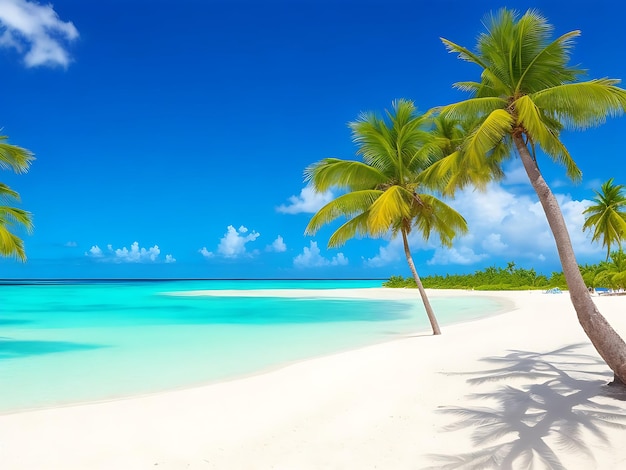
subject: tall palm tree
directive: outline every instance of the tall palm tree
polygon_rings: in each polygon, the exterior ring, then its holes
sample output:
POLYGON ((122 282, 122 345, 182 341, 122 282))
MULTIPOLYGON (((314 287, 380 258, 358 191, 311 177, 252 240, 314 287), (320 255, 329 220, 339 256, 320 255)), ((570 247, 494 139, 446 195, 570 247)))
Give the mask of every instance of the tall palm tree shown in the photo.
POLYGON ((401 234, 406 258, 422 299, 434 334, 441 334, 439 326, 412 259, 408 238, 413 228, 419 232, 424 240, 428 240, 432 232, 437 233, 442 244, 449 246, 456 233, 467 231, 467 224, 460 214, 432 194, 422 192, 417 177, 429 162, 429 151, 432 138, 427 131, 429 116, 417 114, 414 104, 406 99, 393 102, 393 112, 386 111, 386 119, 372 114, 362 114, 358 120, 349 124, 357 150, 363 161, 343 160, 334 158, 326 158, 306 168, 305 177, 316 191, 322 192, 334 187, 346 191, 319 210, 312 218, 306 228, 306 234, 315 234, 320 227, 343 216, 348 220, 334 232, 328 242, 328 247, 337 247, 356 236, 382 237, 390 233, 392 237, 401 234))
MULTIPOLYGON (((26 261, 26 255, 24 249, 23 240, 13 233, 14 230, 21 228, 29 232, 33 229, 32 218, 30 213, 21 209, 5 205, 0 205, 0 256, 10 257, 14 257, 22 261, 26 261)), ((21 147, 10 144, 6 142, 7 136, 0 136, 0 169, 10 169, 17 173, 23 173, 27 171, 34 158, 31 152, 21 147)), ((0 201, 7 202, 19 201, 19 194, 0 182, 0 201)))
POLYGON ((621 251, 621 242, 626 236, 626 197, 623 192, 625 185, 617 185, 613 183, 613 178, 611 178, 601 185, 600 192, 596 191, 596 196, 593 200, 594 204, 583 211, 587 216, 583 226, 583 231, 589 228, 593 228, 593 233, 592 240, 595 241, 602 239, 603 246, 607 247, 607 253, 606 260, 608 261, 611 251, 611 245, 617 243, 621 251))
POLYGON ((552 27, 537 11, 529 10, 521 16, 515 11, 503 9, 485 19, 487 31, 479 36, 475 52, 442 38, 448 50, 481 68, 480 81, 457 82, 456 87, 473 95, 470 99, 443 107, 439 111, 446 116, 474 121, 476 125, 456 152, 434 165, 426 176, 430 178, 443 178, 447 185, 444 189, 451 193, 457 188, 471 183, 482 187, 489 181, 502 175, 501 163, 516 151, 542 205, 555 240, 572 302, 582 327, 601 356, 615 373, 617 383, 626 381, 626 345, 597 309, 581 276, 564 219, 556 199, 538 167, 537 152, 539 148, 551 159, 564 165, 567 175, 574 180, 581 179, 581 172, 560 138, 561 131, 567 128, 582 129, 603 123, 607 116, 621 115, 626 107, 626 91, 616 86, 619 80, 605 78, 578 82, 583 70, 568 65, 572 41, 581 33, 572 31, 552 40, 552 27))

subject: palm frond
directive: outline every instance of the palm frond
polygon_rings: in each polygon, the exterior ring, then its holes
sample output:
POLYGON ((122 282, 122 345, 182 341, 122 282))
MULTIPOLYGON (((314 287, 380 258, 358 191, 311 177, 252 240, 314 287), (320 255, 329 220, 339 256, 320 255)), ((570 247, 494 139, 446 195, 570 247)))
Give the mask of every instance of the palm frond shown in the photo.
POLYGON ((469 166, 480 167, 488 155, 498 143, 502 142, 505 137, 510 134, 514 123, 513 117, 506 111, 502 109, 496 109, 490 113, 474 131, 468 135, 464 145, 464 151, 465 157, 469 162, 469 166))
POLYGON ((3 183, 0 183, 0 200, 12 200, 19 201, 20 199, 20 194, 15 191, 10 188, 10 187, 3 183))
POLYGON ((530 140, 539 144, 544 151, 554 160, 564 165, 566 169, 566 173, 572 180, 577 181, 582 177, 582 173, 574 161, 563 143, 560 141, 558 131, 548 127, 540 109, 538 108, 529 95, 524 95, 513 103, 518 115, 518 120, 525 130, 530 140))
POLYGON ((7 136, 0 136, 0 169, 10 169, 17 173, 25 173, 29 168, 31 163, 35 159, 33 153, 28 150, 15 145, 12 145, 5 142, 8 138, 7 136))
POLYGON ((330 223, 340 217, 345 217, 350 218, 356 215, 366 212, 376 199, 380 197, 383 192, 379 190, 365 190, 363 191, 353 191, 340 196, 330 202, 320 209, 311 219, 305 229, 305 234, 310 235, 314 234, 324 225, 330 223))
POLYGON ((414 194, 399 185, 394 185, 382 193, 371 205, 369 210, 368 227, 370 233, 375 236, 379 236, 384 233, 388 232, 390 226, 396 221, 403 219, 410 219, 412 215, 411 212, 411 202, 414 194))
POLYGON ((5 206, 0 206, 0 225, 7 227, 22 227, 29 233, 31 233, 33 229, 32 215, 30 212, 17 208, 5 206))
POLYGON ((342 225, 333 233, 329 239, 328 246, 330 248, 335 248, 343 245, 350 239, 357 237, 361 237, 369 235, 374 235, 369 232, 368 217, 369 219, 369 212, 364 212, 346 222, 342 225))
POLYGON ((416 197, 421 201, 421 204, 413 203, 414 217, 414 227, 418 229, 423 236, 424 240, 428 240, 433 230, 438 234, 441 244, 445 246, 451 246, 452 241, 458 232, 462 234, 467 233, 468 229, 467 222, 457 211, 441 200, 430 194, 420 194, 416 197))
POLYGON ((383 183, 387 180, 386 176, 377 169, 362 162, 349 160, 344 160, 333 158, 326 158, 307 167, 304 172, 304 180, 311 183, 315 190, 321 192, 328 190, 333 187, 344 188, 355 190, 374 188, 378 185, 383 183))
POLYGON ((0 223, 0 255, 7 257, 13 257, 21 261, 26 261, 26 256, 23 241, 17 236, 10 232, 4 224, 0 223))
MULTIPOLYGON (((573 46, 574 40, 581 32, 577 30, 566 33, 544 47, 539 52, 535 51, 524 61, 520 61, 520 76, 515 90, 515 94, 533 93, 576 80, 578 76, 582 75, 583 71, 567 65, 569 58, 569 53, 573 46)), ((518 46, 523 49, 529 41, 537 42, 532 49, 540 49, 549 38, 542 36, 529 35, 518 46)))
POLYGON ((482 61, 480 57, 464 47, 456 44, 442 37, 439 38, 443 43, 449 53, 456 53, 460 59, 466 61, 471 62, 478 65, 482 68, 487 68, 487 64, 482 61))
POLYGON ((533 93, 531 97, 534 103, 546 114, 560 121, 567 127, 573 129, 584 129, 604 123, 607 117, 612 117, 622 115, 626 109, 626 90, 615 86, 621 81, 614 79, 603 78, 582 82, 564 84, 533 93))
POLYGON ((441 114, 450 119, 462 120, 467 119, 467 116, 478 117, 487 115, 497 109, 504 109, 507 105, 507 101, 499 97, 483 97, 481 98, 473 98, 445 106, 440 108, 440 114, 441 114))

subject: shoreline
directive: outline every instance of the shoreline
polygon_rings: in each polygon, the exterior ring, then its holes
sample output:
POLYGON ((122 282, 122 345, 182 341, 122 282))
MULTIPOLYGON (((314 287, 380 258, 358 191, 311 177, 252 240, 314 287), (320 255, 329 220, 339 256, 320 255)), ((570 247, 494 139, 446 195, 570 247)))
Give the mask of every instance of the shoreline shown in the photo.
MULTIPOLYGON (((154 468, 265 469, 440 468, 448 456, 468 465, 472 455, 493 456, 495 443, 502 453, 524 422, 544 416, 558 417, 545 435, 538 432, 525 445, 531 450, 540 445, 554 453, 565 468, 618 468, 626 462, 626 449, 622 448, 623 430, 606 426, 591 411, 585 416, 586 405, 591 402, 604 413, 613 413, 615 421, 626 425, 626 402, 608 396, 606 384, 613 375, 601 361, 579 326, 568 294, 544 294, 540 291, 428 291, 431 296, 483 296, 504 298, 513 304, 503 313, 446 326, 442 336, 412 335, 357 349, 300 361, 262 373, 208 385, 110 401, 0 415, 0 460, 12 469, 62 468, 66 470, 124 468, 128 470, 154 468), (475 441, 477 432, 486 426, 471 421, 475 406, 491 410, 494 429, 510 426, 507 436, 491 441, 475 441), (561 449, 558 440, 562 425, 577 426, 588 452, 561 449), (524 405, 535 396, 540 398, 516 424, 507 419, 507 404, 524 405), (575 417, 582 415, 602 431, 603 438, 575 417), (454 413, 462 413, 470 418, 462 420, 454 413), (477 392, 486 398, 474 401, 477 392), (30 451, 36 442, 37 453, 30 451)), ((626 337, 625 299, 619 296, 593 297, 600 310, 622 337, 626 337)), ((374 288, 377 300, 390 295, 415 298, 416 290, 374 288)), ((359 295, 357 288, 341 295, 359 295)))

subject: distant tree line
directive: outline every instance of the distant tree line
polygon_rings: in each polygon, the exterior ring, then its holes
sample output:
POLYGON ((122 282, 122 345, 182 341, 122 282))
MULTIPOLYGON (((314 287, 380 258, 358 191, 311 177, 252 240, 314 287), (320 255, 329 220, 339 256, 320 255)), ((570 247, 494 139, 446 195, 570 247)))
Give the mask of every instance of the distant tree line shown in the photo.
MULTIPOLYGON (((526 269, 516 266, 514 262, 508 262, 506 267, 499 267, 493 266, 467 274, 432 275, 421 278, 425 288, 450 289, 503 290, 520 290, 560 288, 568 289, 563 272, 553 272, 549 275, 540 274, 533 269, 526 269)), ((595 288, 626 288, 626 254, 621 250, 611 252, 609 260, 593 264, 588 264, 579 266, 580 271, 588 287, 595 288)), ((404 277, 399 275, 390 277, 382 286, 394 288, 415 288, 416 284, 412 277, 404 277)))

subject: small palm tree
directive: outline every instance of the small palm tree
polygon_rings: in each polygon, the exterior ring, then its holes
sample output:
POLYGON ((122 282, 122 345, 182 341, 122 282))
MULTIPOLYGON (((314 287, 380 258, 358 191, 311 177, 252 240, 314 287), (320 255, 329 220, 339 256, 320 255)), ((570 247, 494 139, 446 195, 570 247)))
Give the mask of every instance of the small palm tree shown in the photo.
POLYGON ((473 51, 442 38, 449 51, 480 67, 480 81, 457 82, 456 87, 472 94, 470 99, 443 107, 440 111, 443 115, 476 124, 458 149, 432 166, 424 176, 432 181, 445 183, 443 189, 449 193, 468 184, 484 187, 487 183, 504 175, 500 163, 512 156, 514 151, 518 154, 545 213, 556 243, 571 299, 581 325, 599 353, 615 373, 617 381, 626 382, 626 344, 598 311, 581 276, 564 219, 556 199, 539 169, 537 150, 541 149, 551 159, 564 165, 568 176, 574 180, 581 179, 581 172, 560 138, 561 131, 567 128, 582 129, 603 123, 606 117, 623 114, 626 107, 626 91, 616 86, 619 80, 605 78, 581 82, 582 70, 568 65, 572 41, 581 33, 573 31, 552 40, 552 26, 536 11, 530 10, 520 17, 515 11, 503 9, 485 20, 487 31, 478 37, 477 50, 473 51))
POLYGON ((399 100, 393 103, 393 112, 386 111, 386 120, 373 114, 362 114, 358 120, 349 124, 362 161, 343 160, 334 158, 323 159, 305 169, 305 179, 310 182, 315 190, 321 192, 336 187, 346 192, 321 208, 312 218, 306 228, 306 234, 315 234, 320 227, 342 217, 349 219, 333 233, 328 242, 328 247, 337 247, 356 236, 382 237, 390 233, 392 237, 401 234, 406 259, 420 293, 434 334, 440 334, 439 326, 414 264, 409 246, 408 237, 414 228, 427 241, 433 232, 438 234, 442 244, 449 246, 457 232, 467 232, 467 225, 462 216, 449 206, 431 194, 421 192, 418 176, 428 163, 432 138, 427 131, 429 116, 417 114, 414 104, 407 100, 399 100))
POLYGON ((597 285, 613 288, 626 288, 626 254, 620 249, 619 251, 615 251, 610 254, 610 261, 601 262, 597 272, 594 281, 597 285))
MULTIPOLYGON (((10 257, 14 257, 22 261, 26 261, 26 256, 23 244, 23 240, 13 233, 14 229, 23 228, 29 233, 33 227, 31 214, 21 209, 5 205, 0 205, 0 256, 10 257)), ((7 144, 7 136, 0 136, 0 168, 5 169, 10 169, 17 173, 23 173, 27 171, 34 158, 31 152, 18 146, 7 144)), ((19 194, 0 182, 0 201, 7 202, 19 201, 19 194)))
POLYGON ((594 204, 583 211, 587 216, 583 226, 583 231, 589 228, 593 228, 592 242, 602 239, 603 246, 607 248, 607 253, 606 260, 608 260, 611 252, 611 246, 616 243, 621 251, 621 242, 626 236, 626 197, 623 192, 625 185, 615 185, 612 178, 601 185, 600 192, 596 191, 596 196, 593 200, 594 204))

